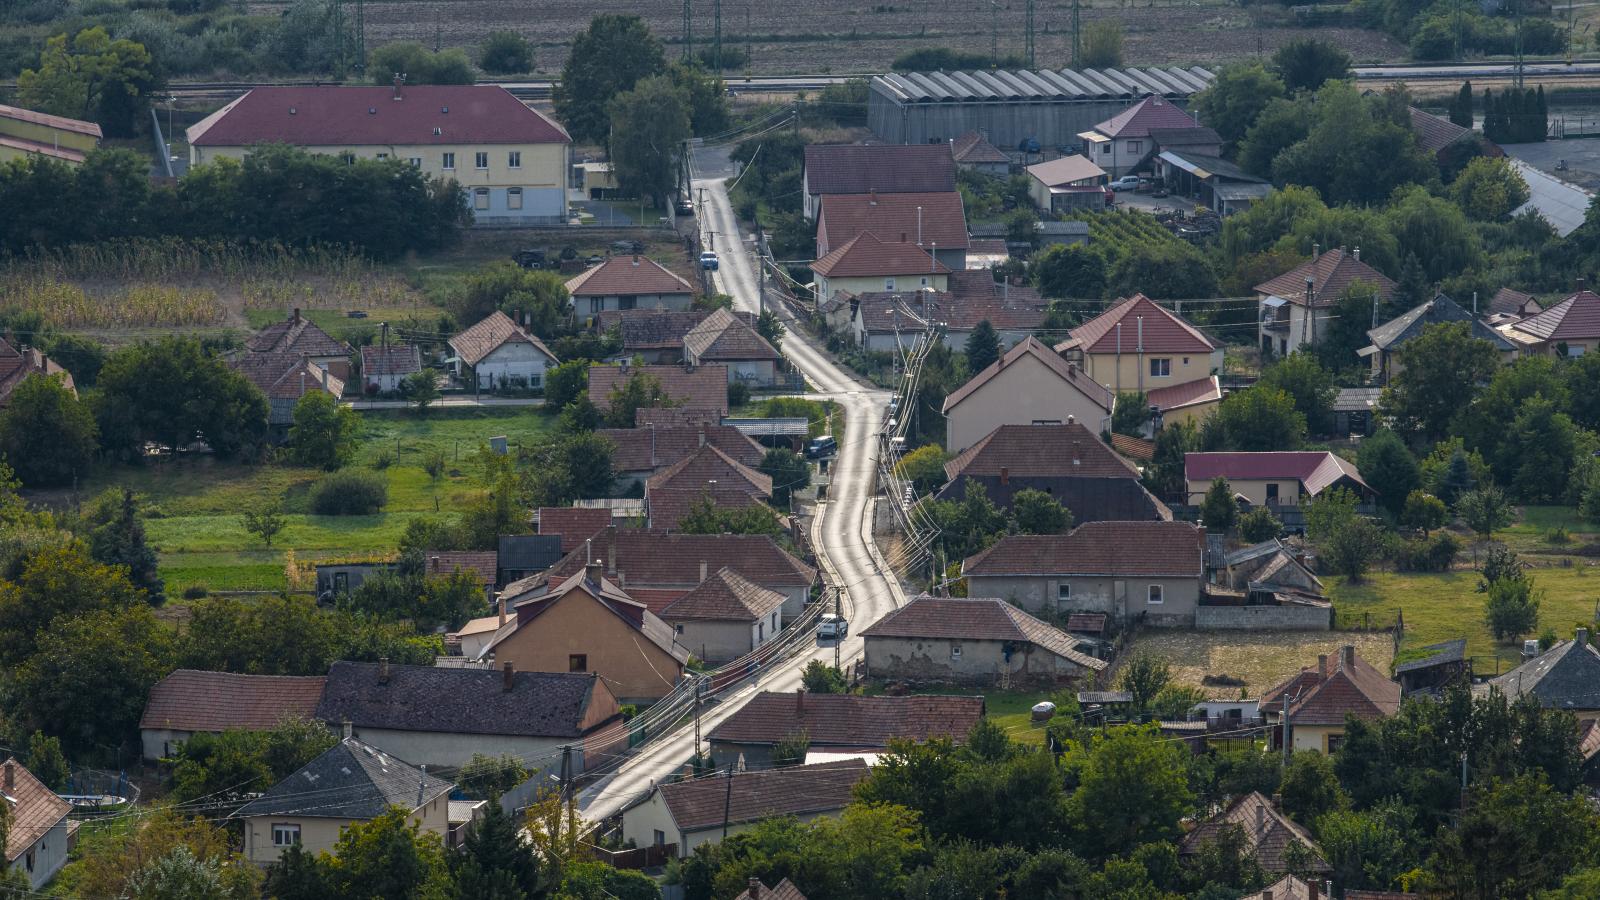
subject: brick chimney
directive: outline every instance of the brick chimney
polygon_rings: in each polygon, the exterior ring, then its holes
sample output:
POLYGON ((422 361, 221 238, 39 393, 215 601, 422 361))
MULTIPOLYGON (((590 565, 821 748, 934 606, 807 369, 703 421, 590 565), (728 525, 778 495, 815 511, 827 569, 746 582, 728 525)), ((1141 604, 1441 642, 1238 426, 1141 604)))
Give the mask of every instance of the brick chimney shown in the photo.
POLYGON ((1356 262, 1360 262, 1361 258, 1361 250, 1359 246, 1356 246, 1353 251, 1353 258, 1356 262))
POLYGON ((1266 810, 1265 804, 1258 804, 1255 809, 1255 826, 1258 837, 1265 834, 1266 828, 1266 818, 1265 814, 1266 810))
POLYGON ((505 661, 502 668, 503 672, 503 691, 508 693, 513 691, 515 680, 515 670, 513 661, 505 661))
POLYGON ((592 560, 585 565, 585 579, 594 585, 598 586, 602 577, 604 566, 602 562, 598 560, 592 560))
POLYGON ((760 900, 762 893, 763 886, 759 879, 753 877, 748 880, 748 895, 751 900, 760 900))
POLYGON ((396 72, 393 76, 393 92, 392 99, 398 101, 403 99, 403 88, 406 78, 405 74, 396 72))
POLYGON ((701 423, 698 432, 698 446, 703 447, 706 445, 707 439, 705 423, 701 423))
POLYGON ((708 574, 708 563, 703 559, 699 561, 699 578, 697 583, 703 583, 707 580, 708 574))
POLYGON ((617 570, 616 545, 616 525, 607 525, 605 531, 607 546, 606 560, 608 571, 614 574, 617 570))
POLYGON ((291 322, 298 325, 301 319, 301 312, 300 308, 296 307, 292 309, 292 315, 291 322))
POLYGON ((1329 674, 1328 656, 1325 654, 1318 654, 1318 661, 1317 672, 1320 680, 1326 678, 1329 674))
POLYGON ((497 598, 498 612, 498 623, 499 627, 504 627, 507 622, 507 617, 508 613, 507 606, 509 601, 508 597, 502 595, 497 598))
POLYGON ((801 717, 804 713, 805 707, 805 698, 806 692, 804 688, 801 688, 796 691, 796 715, 801 717))
POLYGON ((381 685, 388 685, 390 675, 389 668, 389 659, 386 657, 381 657, 379 661, 378 682, 381 685))
POLYGON ((353 723, 348 720, 344 720, 341 724, 342 739, 349 739, 353 737, 353 723))
POLYGON ((1343 645, 1341 652, 1341 662, 1343 667, 1353 668, 1355 664, 1355 649, 1353 645, 1343 645))
POLYGON ((1009 468, 1005 466, 1002 466, 999 473, 1000 485, 1005 486, 1009 484, 1009 468))
POLYGON ((1580 647, 1586 646, 1588 642, 1588 629, 1585 627, 1578 627, 1575 632, 1574 642, 1580 647))
POLYGON ((1081 465, 1081 442, 1077 440, 1073 440, 1073 450, 1072 463, 1075 467, 1081 465))

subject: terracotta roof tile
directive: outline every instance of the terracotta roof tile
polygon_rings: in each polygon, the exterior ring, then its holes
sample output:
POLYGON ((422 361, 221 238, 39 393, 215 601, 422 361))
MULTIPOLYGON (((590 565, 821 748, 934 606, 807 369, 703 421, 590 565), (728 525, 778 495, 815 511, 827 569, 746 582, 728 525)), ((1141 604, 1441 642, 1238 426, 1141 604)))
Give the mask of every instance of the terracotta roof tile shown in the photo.
POLYGON ((1149 128, 1149 136, 1162 149, 1199 146, 1216 146, 1223 143, 1217 132, 1212 128, 1202 126, 1165 128, 1149 128))
POLYGON ((589 370, 589 398, 599 408, 606 411, 610 407, 612 391, 626 379, 639 375, 649 375, 659 380, 665 395, 681 407, 692 410, 715 410, 723 416, 728 412, 727 394, 728 386, 727 366, 722 364, 709 364, 700 366, 652 365, 638 366, 591 366, 589 370))
POLYGON ((458 571, 474 576, 479 582, 491 586, 497 581, 498 555, 497 551, 444 551, 430 550, 423 553, 429 575, 443 576, 452 574, 458 571))
POLYGON ((1073 387, 1109 412, 1114 404, 1114 397, 1109 390, 1095 382, 1081 370, 1065 361, 1057 354, 1030 335, 1005 352, 998 361, 976 375, 960 388, 947 396, 943 409, 946 415, 964 400, 1001 372, 1005 368, 1024 356, 1032 356, 1041 362, 1065 383, 1073 387))
POLYGON ((949 274, 950 269, 938 261, 927 251, 908 242, 887 243, 872 234, 863 234, 837 245, 813 263, 813 271, 826 277, 916 276, 920 275, 949 274))
POLYGON ((1143 461, 1152 460, 1154 455, 1154 442, 1127 435, 1112 433, 1112 446, 1119 452, 1128 458, 1143 461))
POLYGON ((1600 295, 1587 290, 1576 293, 1534 315, 1512 324, 1511 328, 1540 340, 1555 342, 1574 340, 1591 340, 1600 336, 1600 295))
POLYGON ((849 194, 951 191, 956 189, 955 164, 948 144, 915 145, 877 144, 811 144, 804 148, 804 177, 807 189, 812 195, 849 194))
POLYGON ((13 391, 30 375, 39 374, 57 377, 65 388, 76 396, 77 392, 71 373, 57 364, 36 348, 26 347, 19 351, 4 340, 0 340, 0 408, 7 404, 13 391))
POLYGON ((1540 310, 1537 298, 1530 294, 1503 287, 1491 298, 1487 310, 1487 314, 1501 314, 1519 316, 1536 315, 1540 310))
POLYGON ((1055 425, 1002 425, 945 464, 947 480, 954 481, 966 476, 998 476, 1004 468, 1010 477, 1071 476, 1137 479, 1139 475, 1136 469, 1105 445, 1096 434, 1083 425, 1075 423, 1055 425))
POLYGON ((324 390, 336 398, 342 397, 345 383, 299 353, 254 352, 244 354, 230 362, 230 366, 269 398, 284 399, 297 399, 312 391, 324 390))
MULTIPOLYGON (((704 310, 679 310, 653 309, 609 310, 598 313, 599 328, 604 331, 618 327, 625 352, 652 350, 680 350, 684 337, 712 314, 704 310)), ((734 314, 741 321, 753 325, 755 317, 747 312, 734 314)))
POLYGON ((1302 483, 1309 494, 1315 495, 1347 478, 1364 488, 1368 488, 1355 465, 1328 451, 1277 451, 1273 452, 1192 452, 1185 455, 1185 477, 1192 482, 1208 482, 1220 476, 1228 480, 1293 479, 1302 483))
POLYGON ((851 802, 855 785, 867 775, 867 767, 860 758, 810 765, 742 772, 728 777, 706 777, 660 785, 661 796, 679 829, 693 832, 721 826, 726 818, 730 825, 750 823, 769 818, 840 811, 851 802))
POLYGON ((188 143, 198 146, 247 146, 260 143, 285 143, 304 146, 353 146, 571 143, 569 136, 552 120, 524 104, 502 87, 483 85, 408 85, 401 89, 398 101, 393 86, 317 86, 257 87, 187 130, 188 143))
MULTIPOLYGON (((711 426, 719 425, 723 417, 722 412, 716 409, 708 408, 664 407, 642 407, 635 410, 634 428, 645 429, 653 426, 657 428, 675 428, 705 425, 711 426)), ((731 453, 731 448, 723 447, 731 453)))
POLYGON ((483 651, 485 656, 492 654, 495 646, 524 628, 534 627, 538 617, 569 595, 576 595, 599 605, 627 624, 660 650, 682 663, 690 657, 688 651, 676 642, 674 631, 645 605, 633 599, 615 583, 603 575, 596 583, 589 580, 581 565, 578 571, 557 581, 554 575, 549 578, 549 592, 518 602, 512 586, 508 586, 505 595, 514 602, 515 620, 499 630, 494 639, 483 651))
POLYGON ((362 373, 364 377, 371 378, 383 375, 407 375, 422 370, 420 350, 415 345, 393 345, 385 349, 376 345, 368 345, 361 348, 362 373))
POLYGON ((930 251, 935 247, 954 250, 968 247, 967 227, 961 195, 952 189, 943 191, 920 193, 832 194, 822 196, 818 222, 818 250, 824 254, 862 234, 869 233, 888 243, 909 243, 930 251), (919 207, 921 228, 919 237, 919 207))
MULTIPOLYGON (((1289 867, 1288 848, 1292 843, 1299 843, 1308 849, 1316 850, 1315 842, 1308 832, 1273 807, 1271 801, 1260 793, 1253 791, 1233 801, 1227 809, 1198 826, 1180 841, 1180 856, 1197 854, 1204 845, 1217 839, 1223 828, 1236 825, 1244 836, 1246 844, 1264 871, 1273 874, 1287 873, 1289 867)), ((1321 873, 1332 870, 1319 856, 1314 856, 1312 870, 1321 873)))
POLYGON ((266 326, 245 341, 245 348, 253 353, 288 353, 315 357, 332 356, 349 356, 353 349, 343 341, 334 338, 307 318, 301 316, 297 310, 289 319, 266 326))
POLYGON ((702 434, 706 444, 716 447, 738 463, 753 469, 760 464, 765 454, 765 449, 733 426, 714 424, 697 425, 642 427, 627 429, 598 429, 597 433, 611 441, 614 446, 612 464, 616 471, 627 473, 651 471, 677 463, 697 450, 701 445, 702 434))
POLYGON ((836 694, 779 693, 763 691, 709 733, 709 741, 742 744, 772 744, 798 732, 805 731, 812 747, 837 746, 883 748, 894 738, 923 742, 940 736, 962 743, 972 727, 985 715, 982 697, 936 695, 898 696, 871 696, 836 694))
POLYGON ((659 614, 665 621, 700 620, 751 622, 762 619, 782 606, 786 596, 751 582, 729 568, 723 568, 713 574, 704 582, 675 600, 659 614))
POLYGON ((1004 152, 991 143, 979 131, 969 131, 953 140, 951 147, 953 158, 959 164, 983 164, 1010 163, 1010 157, 1004 152))
POLYGON ((561 554, 570 553, 612 524, 613 514, 607 509, 571 507, 541 507, 535 513, 540 535, 559 535, 561 539, 561 554))
POLYGON ((1262 707, 1269 710, 1275 700, 1281 709, 1282 698, 1288 694, 1290 715, 1294 723, 1309 725, 1343 725, 1347 714, 1370 720, 1394 715, 1400 707, 1401 687, 1347 646, 1334 656, 1326 659, 1326 670, 1305 669, 1262 694, 1262 707))
POLYGON ((736 896, 732 900, 808 900, 788 878, 784 878, 774 887, 769 888, 763 883, 758 894, 754 894, 748 889, 736 896))
POLYGON ((152 729, 197 732, 218 732, 230 729, 269 730, 285 718, 309 718, 313 716, 327 680, 323 677, 245 675, 223 672, 179 669, 157 683, 151 690, 140 725, 141 729, 152 729))
POLYGON ((475 366, 506 343, 526 343, 539 350, 553 363, 558 361, 553 352, 537 337, 524 330, 503 312, 497 310, 484 319, 449 339, 448 344, 461 358, 466 365, 475 366))
POLYGON ((1084 523, 1065 535, 1009 535, 963 562, 963 574, 980 576, 1033 575, 1098 575, 1199 578, 1203 575, 1204 531, 1190 522, 1140 522, 1108 521, 1084 523))
POLYGON ((718 309, 687 333, 682 341, 685 357, 700 363, 721 361, 777 360, 781 358, 777 349, 753 328, 725 309, 718 309))
POLYGON ((1461 126, 1444 118, 1426 112, 1413 106, 1408 108, 1411 128, 1417 139, 1418 146, 1428 152, 1435 154, 1459 140, 1473 135, 1473 129, 1461 126))
MULTIPOLYGON (((596 536, 593 545, 596 557, 606 560, 608 576, 612 569, 631 587, 663 588, 670 587, 691 588, 701 582, 700 565, 705 562, 708 573, 729 567, 754 583, 780 590, 811 585, 817 578, 816 570, 782 549, 774 540, 766 535, 706 535, 671 533, 647 529, 619 529, 596 536)), ((573 553, 565 557, 551 569, 551 579, 561 579, 583 568, 581 554, 573 553)))
POLYGON ((1189 406, 1212 402, 1219 402, 1222 398, 1222 391, 1219 378, 1214 375, 1179 384, 1146 390, 1146 402, 1166 412, 1189 406))
POLYGON ((771 477, 737 461, 711 443, 696 449, 672 465, 649 478, 646 485, 647 499, 652 491, 667 489, 698 489, 710 485, 720 489, 731 489, 768 498, 773 490, 771 477))
POLYGON ((1313 301, 1318 307, 1331 306, 1347 287, 1358 280, 1374 286, 1383 300, 1391 299, 1397 287, 1392 280, 1343 249, 1334 249, 1323 253, 1315 259, 1302 264, 1255 287, 1257 294, 1278 296, 1298 305, 1305 304, 1306 280, 1309 274, 1313 283, 1313 301))
POLYGON ((1008 641, 1030 643, 1091 671, 1099 671, 1107 668, 1108 662, 1085 655, 1076 650, 1077 641, 1064 632, 1037 619, 1001 599, 977 598, 937 598, 923 595, 896 609, 862 632, 862 638, 902 638, 936 640, 957 639, 1008 641))
POLYGON ((741 510, 764 506, 761 496, 744 488, 687 484, 680 483, 648 490, 646 497, 649 513, 648 517, 651 528, 672 530, 679 528, 684 519, 692 513, 695 507, 709 501, 714 508, 725 510, 741 510))
POLYGON ((1208 354, 1220 346, 1180 316, 1142 294, 1137 294, 1123 299, 1101 314, 1071 330, 1070 338, 1057 346, 1055 350, 1078 349, 1095 354, 1118 352, 1118 323, 1123 325, 1120 331, 1121 351, 1127 352, 1138 347, 1141 339, 1145 353, 1208 354))
POLYGON ((1148 96, 1136 104, 1093 127, 1095 131, 1112 138, 1137 138, 1149 136, 1151 129, 1182 128, 1195 128, 1199 124, 1180 108, 1164 97, 1148 96))
POLYGON ((688 295, 695 293, 690 283, 649 257, 633 255, 629 256, 615 256, 567 281, 567 290, 573 297, 590 296, 688 295))
POLYGON ((55 826, 67 817, 72 808, 70 804, 58 796, 15 758, 8 758, 0 767, 3 774, 4 792, 10 807, 10 828, 6 836, 5 852, 7 863, 16 861, 55 826))

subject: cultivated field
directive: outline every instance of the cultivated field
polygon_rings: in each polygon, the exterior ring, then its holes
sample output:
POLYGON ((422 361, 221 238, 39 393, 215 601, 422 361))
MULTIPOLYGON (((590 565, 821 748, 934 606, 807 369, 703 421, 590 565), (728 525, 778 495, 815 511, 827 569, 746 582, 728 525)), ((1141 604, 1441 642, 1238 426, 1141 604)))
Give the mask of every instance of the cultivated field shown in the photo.
POLYGON ((1360 656, 1386 674, 1393 656, 1392 636, 1383 632, 1237 631, 1199 631, 1147 629, 1136 638, 1123 658, 1145 652, 1168 663, 1175 683, 1196 687, 1218 698, 1237 697, 1240 687, 1207 685, 1201 680, 1208 675, 1242 679, 1249 697, 1256 697, 1306 666, 1314 666, 1319 654, 1335 655, 1343 645, 1354 644, 1360 656))
MULTIPOLYGON (((918 47, 947 46, 971 52, 988 52, 995 42, 1001 55, 1023 54, 1024 3, 1007 0, 996 9, 968 0, 900 0, 890 3, 823 0, 801 4, 743 2, 723 3, 723 47, 750 48, 752 74, 882 71, 899 54, 918 47)), ((1127 35, 1124 58, 1134 65, 1192 65, 1268 53, 1289 40, 1311 34, 1339 44, 1360 61, 1402 60, 1406 50, 1387 36, 1356 28, 1296 28, 1286 10, 1271 5, 1246 9, 1216 1, 1118 3, 1083 3, 1083 22, 1112 17, 1122 23, 1127 35)), ((669 57, 681 52, 682 4, 676 0, 650 0, 621 7, 584 0, 368 0, 365 7, 369 47, 407 39, 433 46, 474 46, 493 30, 508 29, 521 33, 537 44, 536 66, 544 73, 559 71, 571 40, 598 10, 641 14, 656 34, 670 43, 669 57)), ((1069 65, 1071 2, 1054 0, 1036 4, 1036 60, 1044 68, 1069 65)), ((694 3, 695 47, 709 46, 713 27, 711 2, 694 3)), ((284 0, 252 3, 261 10, 285 6, 284 0)))

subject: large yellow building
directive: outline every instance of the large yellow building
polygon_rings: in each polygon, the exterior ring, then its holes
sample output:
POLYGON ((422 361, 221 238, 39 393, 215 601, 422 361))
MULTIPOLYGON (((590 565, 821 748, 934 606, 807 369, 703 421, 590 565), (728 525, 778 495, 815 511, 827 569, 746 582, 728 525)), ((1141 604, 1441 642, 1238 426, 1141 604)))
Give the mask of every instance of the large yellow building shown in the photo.
POLYGON ((567 175, 570 169, 570 138, 559 125, 496 85, 396 85, 392 87, 342 86, 256 87, 187 130, 192 166, 224 157, 242 159, 256 144, 285 143, 318 153, 358 158, 397 159, 409 162, 429 176, 452 179, 460 184, 478 223, 508 225, 561 223, 567 220, 567 175))
POLYGON ((99 124, 46 114, 11 106, 0 105, 0 162, 36 155, 76 164, 83 162, 87 153, 97 148, 102 133, 99 124))

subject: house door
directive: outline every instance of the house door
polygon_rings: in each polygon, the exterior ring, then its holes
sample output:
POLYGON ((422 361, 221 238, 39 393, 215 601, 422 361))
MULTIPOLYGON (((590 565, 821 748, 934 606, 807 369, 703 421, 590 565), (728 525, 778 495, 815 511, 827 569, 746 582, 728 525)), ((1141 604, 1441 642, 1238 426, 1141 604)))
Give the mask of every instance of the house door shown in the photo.
POLYGON ((1112 588, 1112 603, 1113 613, 1120 619, 1126 619, 1128 614, 1127 603, 1127 586, 1125 580, 1114 580, 1112 588))

